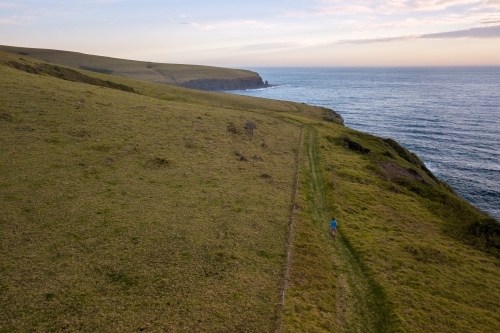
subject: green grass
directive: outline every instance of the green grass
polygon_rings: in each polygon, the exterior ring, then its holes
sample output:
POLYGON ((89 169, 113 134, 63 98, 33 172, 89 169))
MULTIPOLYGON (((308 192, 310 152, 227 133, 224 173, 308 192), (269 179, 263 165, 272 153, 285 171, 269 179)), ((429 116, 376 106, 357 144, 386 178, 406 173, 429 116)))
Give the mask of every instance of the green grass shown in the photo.
POLYGON ((41 331, 60 330, 101 331, 165 330, 190 331, 271 331, 276 325, 277 305, 281 295, 281 278, 288 213, 293 180, 295 155, 300 129, 296 126, 266 115, 193 104, 169 102, 122 91, 31 74, 2 65, 1 100, 0 114, 9 114, 8 121, 2 121, 0 143, 2 148, 1 177, 1 293, 0 331, 41 331), (248 120, 258 125, 251 137, 243 127, 248 120), (241 134, 230 133, 227 129, 229 122, 241 129, 241 134), (240 161, 236 152, 246 157, 247 161, 240 161), (261 178, 265 172, 271 178, 261 178))
POLYGON ((204 92, 47 64, 22 55, 0 53, 0 233, 0 332, 52 331, 301 332, 494 332, 500 325, 500 260, 498 254, 498 222, 487 217, 456 196, 448 185, 435 178, 416 157, 395 142, 356 132, 335 123, 342 121, 330 110, 296 103, 204 92), (339 222, 339 238, 331 241, 327 221, 333 214, 339 222), (247 124, 257 125, 251 135, 247 124))
POLYGON ((105 74, 110 74, 140 80, 158 83, 181 85, 198 80, 259 78, 258 74, 252 71, 217 67, 192 65, 155 63, 112 58, 58 50, 28 48, 7 46, 0 45, 0 51, 15 53, 15 54, 57 64, 105 74))
POLYGON ((339 330, 336 321, 336 282, 330 256, 331 245, 322 232, 323 228, 323 222, 321 214, 324 209, 324 204, 321 191, 315 188, 319 185, 317 181, 318 174, 317 167, 309 157, 315 154, 314 143, 315 133, 310 127, 305 127, 303 151, 301 162, 301 175, 299 185, 300 190, 295 200, 296 209, 293 216, 289 286, 285 291, 286 295, 284 318, 285 332, 329 332, 339 330))
MULTIPOLYGON (((365 266, 375 282, 383 288, 403 330, 418 332, 438 331, 443 332, 481 332, 494 330, 500 322, 498 295, 500 291, 500 282, 498 275, 500 264, 499 258, 487 253, 496 253, 496 248, 488 248, 474 241, 475 236, 464 232, 469 221, 459 217, 447 203, 439 202, 428 195, 422 196, 408 188, 411 184, 447 198, 453 202, 457 201, 477 220, 485 219, 476 210, 452 194, 444 183, 435 180, 423 170, 419 171, 422 180, 414 180, 406 176, 402 186, 400 178, 393 179, 379 168, 388 160, 387 147, 381 139, 344 129, 338 130, 336 135, 340 138, 344 135, 354 138, 372 152, 367 155, 327 139, 332 132, 320 126, 324 139, 319 141, 328 187, 330 209, 340 221, 340 233, 349 241, 355 254, 365 266), (451 224, 462 233, 449 232, 451 224)), ((394 154, 396 162, 403 168, 411 167, 406 160, 402 161, 394 154)))

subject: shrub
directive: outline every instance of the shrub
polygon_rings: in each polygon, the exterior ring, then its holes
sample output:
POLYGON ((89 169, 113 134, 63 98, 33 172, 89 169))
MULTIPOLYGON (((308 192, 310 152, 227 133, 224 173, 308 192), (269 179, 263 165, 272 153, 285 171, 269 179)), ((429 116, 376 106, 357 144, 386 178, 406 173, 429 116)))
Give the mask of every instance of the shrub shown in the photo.
POLYGON ((367 148, 366 148, 359 143, 355 141, 354 141, 347 136, 344 136, 342 139, 345 146, 349 149, 363 154, 367 154, 370 153, 371 150, 367 148))

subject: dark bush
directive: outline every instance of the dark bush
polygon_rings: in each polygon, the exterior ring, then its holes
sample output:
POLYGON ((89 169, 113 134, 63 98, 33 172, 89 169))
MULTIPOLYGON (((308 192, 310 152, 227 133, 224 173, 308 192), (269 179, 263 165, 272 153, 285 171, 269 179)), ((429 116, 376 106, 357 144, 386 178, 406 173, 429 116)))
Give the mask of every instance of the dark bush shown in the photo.
POLYGON ((150 159, 147 161, 147 166, 154 168, 162 168, 167 167, 171 165, 171 161, 168 160, 164 158, 159 157, 155 157, 150 159))
POLYGON ((441 186, 433 186, 419 181, 415 181, 405 178, 398 178, 394 182, 404 187, 424 198, 428 199, 427 203, 430 210, 437 215, 445 219, 447 223, 443 228, 447 234, 468 244, 473 246, 478 249, 500 257, 500 223, 493 218, 485 215, 470 204, 441 186))
POLYGON ((419 166, 423 163, 418 163, 420 162, 418 158, 415 158, 415 156, 393 139, 388 138, 383 140, 386 144, 387 144, 402 158, 411 163, 415 165, 419 165, 419 166))
POLYGON ((329 142, 334 143, 335 141, 335 137, 331 136, 332 135, 327 135, 326 138, 329 142))
POLYGON ((250 121, 249 121, 245 124, 245 128, 250 135, 254 135, 253 134, 254 129, 257 129, 257 125, 254 123, 250 121))
POLYGON ((234 123, 229 123, 227 127, 227 131, 228 131, 235 134, 239 134, 241 133, 239 129, 236 127, 234 123))
POLYGON ((370 153, 371 150, 367 148, 366 148, 359 143, 350 139, 350 138, 346 136, 342 138, 345 145, 349 149, 363 154, 367 154, 370 153))
POLYGON ((6 121, 10 121, 9 122, 13 120, 13 119, 12 115, 11 115, 7 113, 0 113, 0 120, 6 121))
POLYGON ((29 64, 25 64, 12 61, 8 64, 14 68, 33 74, 43 74, 69 81, 78 82, 104 87, 135 93, 134 88, 121 84, 88 76, 78 71, 67 68, 49 64, 37 64, 36 67, 29 64))
POLYGON ((489 217, 486 217, 475 221, 469 225, 468 230, 469 236, 471 236, 484 245, 487 249, 500 251, 500 223, 494 219, 489 217))
POLYGON ((96 68, 85 66, 80 66, 80 69, 86 70, 99 73, 106 74, 111 74, 115 71, 112 70, 100 68, 96 68))

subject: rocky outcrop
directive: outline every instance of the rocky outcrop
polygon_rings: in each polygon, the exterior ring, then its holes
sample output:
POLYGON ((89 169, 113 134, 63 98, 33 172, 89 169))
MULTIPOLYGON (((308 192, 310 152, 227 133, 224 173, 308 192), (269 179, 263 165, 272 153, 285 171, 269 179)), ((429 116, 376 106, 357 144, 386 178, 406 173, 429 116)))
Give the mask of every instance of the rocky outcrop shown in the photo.
POLYGON ((268 84, 264 83, 261 77, 259 75, 245 78, 211 79, 198 79, 185 82, 179 84, 179 86, 194 89, 209 91, 217 91, 238 90, 251 89, 264 88, 269 86, 268 84))

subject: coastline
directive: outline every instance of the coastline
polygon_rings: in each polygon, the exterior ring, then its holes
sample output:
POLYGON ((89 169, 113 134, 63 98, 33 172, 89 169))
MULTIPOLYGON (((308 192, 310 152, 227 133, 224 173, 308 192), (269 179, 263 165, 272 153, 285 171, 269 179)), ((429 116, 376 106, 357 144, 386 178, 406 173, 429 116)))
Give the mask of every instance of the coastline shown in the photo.
POLYGON ((346 314, 338 309, 357 310, 359 317, 345 317, 345 321, 371 329, 383 322, 384 331, 448 328, 469 324, 483 331, 492 331, 492 321, 477 322, 477 314, 497 320, 500 313, 496 307, 499 292, 500 225, 481 214, 434 175, 417 156, 396 141, 338 124, 331 109, 283 99, 246 98, 235 94, 212 93, 135 80, 44 63, 22 56, 0 52, 2 109, 0 113, 4 158, 1 200, 5 212, 1 230, 5 236, 3 298, 8 300, 3 321, 9 330, 35 330, 68 328, 92 331, 95 308, 100 312, 98 327, 113 327, 119 314, 121 327, 133 332, 141 321, 179 330, 217 330, 223 325, 229 330, 272 331, 282 317, 285 331, 297 318, 303 327, 319 324, 334 332, 337 318, 346 314), (338 238, 332 243, 327 226, 332 215, 340 222, 338 238), (83 300, 87 311, 67 315, 68 303, 79 309, 83 300), (292 253, 290 276, 283 272, 286 253, 292 253), (294 232, 289 252, 286 248, 287 229, 294 232), (282 294, 283 278, 291 280, 286 294, 282 294), (322 305, 320 311, 294 311, 322 305), (276 301, 286 298, 286 309, 276 301), (113 313, 117 301, 124 307, 113 313), (291 195, 296 181, 297 196, 291 195), (458 322, 452 312, 461 314, 458 322))
POLYGON ((497 116, 500 94, 495 87, 500 87, 500 67, 387 68, 251 68, 277 85, 279 89, 249 90, 234 93, 249 96, 293 101, 322 106, 335 110, 341 114, 350 128, 381 137, 393 138, 418 155, 438 177, 449 184, 466 200, 495 219, 500 221, 500 208, 498 204, 500 175, 497 167, 500 163, 500 122, 497 116), (489 96, 485 100, 478 96, 489 96))

